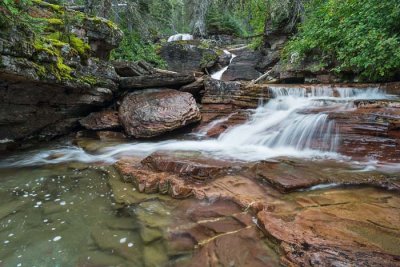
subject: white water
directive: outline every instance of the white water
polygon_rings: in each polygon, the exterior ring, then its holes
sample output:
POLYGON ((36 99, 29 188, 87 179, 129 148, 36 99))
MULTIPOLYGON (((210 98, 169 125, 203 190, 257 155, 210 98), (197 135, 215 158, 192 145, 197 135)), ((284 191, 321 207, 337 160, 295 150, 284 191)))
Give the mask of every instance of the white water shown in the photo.
POLYGON ((229 66, 232 62, 235 57, 238 57, 234 54, 233 54, 226 50, 224 50, 224 53, 227 55, 231 55, 231 58, 228 66, 225 67, 211 75, 212 78, 217 80, 221 80, 223 74, 228 70, 229 66))
POLYGON ((11 158, 0 163, 0 167, 39 165, 72 161, 91 162, 103 161, 108 162, 114 162, 122 155, 136 155, 145 156, 159 150, 178 151, 199 151, 218 158, 230 158, 247 161, 253 161, 283 156, 306 158, 344 158, 335 152, 340 139, 339 130, 335 126, 335 122, 328 119, 328 115, 324 113, 308 114, 301 113, 306 109, 317 108, 352 109, 352 100, 361 99, 386 99, 391 97, 376 89, 335 89, 336 93, 330 88, 318 88, 310 91, 300 88, 274 88, 273 93, 274 97, 268 103, 257 108, 247 123, 226 130, 218 139, 194 141, 171 140, 159 142, 140 142, 117 145, 100 150, 96 155, 90 154, 78 147, 72 146, 43 151, 29 155, 22 159, 18 158, 11 158), (334 97, 335 93, 339 97, 334 97))
POLYGON ((218 125, 228 121, 231 117, 237 114, 238 113, 233 113, 225 117, 218 119, 215 120, 211 122, 203 128, 198 132, 193 135, 200 137, 204 137, 207 136, 208 131, 209 131, 218 125))
POLYGON ((168 38, 168 42, 172 42, 184 40, 184 41, 188 40, 192 40, 194 39, 193 35, 189 34, 177 34, 173 35, 168 38))

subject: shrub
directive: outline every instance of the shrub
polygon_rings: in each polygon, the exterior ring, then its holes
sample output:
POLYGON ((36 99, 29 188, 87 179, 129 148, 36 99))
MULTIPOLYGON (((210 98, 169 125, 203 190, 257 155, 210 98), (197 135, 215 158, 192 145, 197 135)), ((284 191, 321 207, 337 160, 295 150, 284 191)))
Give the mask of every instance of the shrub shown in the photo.
POLYGON ((352 72, 358 75, 365 81, 383 81, 392 79, 400 69, 400 2, 396 0, 312 0, 306 7, 306 19, 300 27, 298 35, 288 43, 283 52, 284 59, 297 64, 307 57, 313 55, 326 67, 332 67, 335 72, 340 73, 352 72))
POLYGON ((164 67, 166 64, 157 53, 157 46, 153 44, 145 42, 138 33, 134 33, 125 32, 124 38, 118 48, 112 51, 111 58, 115 60, 116 59, 134 61, 144 60, 153 64, 160 67, 164 67))

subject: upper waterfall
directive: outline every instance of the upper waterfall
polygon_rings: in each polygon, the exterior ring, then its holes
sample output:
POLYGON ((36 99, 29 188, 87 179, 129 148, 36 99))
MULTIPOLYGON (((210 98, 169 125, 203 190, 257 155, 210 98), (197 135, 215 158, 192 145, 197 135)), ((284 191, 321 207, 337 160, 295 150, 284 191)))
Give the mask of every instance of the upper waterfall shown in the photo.
POLYGON ((181 34, 176 34, 171 36, 168 38, 168 42, 172 42, 184 40, 183 41, 189 40, 193 40, 194 39, 193 35, 184 33, 185 34, 183 34, 179 33, 181 34))

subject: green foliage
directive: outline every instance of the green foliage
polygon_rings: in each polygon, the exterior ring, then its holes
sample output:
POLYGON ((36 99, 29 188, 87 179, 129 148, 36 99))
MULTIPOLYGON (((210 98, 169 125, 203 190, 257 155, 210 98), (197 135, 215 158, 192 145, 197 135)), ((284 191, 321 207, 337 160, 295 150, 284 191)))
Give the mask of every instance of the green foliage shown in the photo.
POLYGON ((124 38, 118 48, 112 51, 111 58, 114 59, 134 61, 144 60, 153 64, 160 67, 164 67, 166 64, 159 56, 157 53, 157 46, 153 44, 145 42, 138 33, 133 33, 125 32, 124 38))
POLYGON ((26 32, 35 32, 37 33, 42 31, 44 27, 43 19, 34 18, 29 15, 28 11, 32 4, 32 0, 21 0, 17 1, 13 0, 1 0, 0 5, 0 29, 4 29, 15 26, 18 26, 18 28, 26 32))
POLYGON ((241 36, 245 33, 244 32, 239 21, 232 15, 228 13, 222 12, 217 11, 219 10, 213 9, 214 10, 210 11, 207 17, 206 23, 207 29, 210 34, 225 34, 232 35, 241 36))
POLYGON ((359 75, 365 81, 381 81, 390 80, 400 69, 400 2, 395 0, 314 0, 306 8, 306 20, 300 28, 298 36, 289 42, 283 51, 284 58, 292 63, 298 63, 313 55, 325 66, 332 67, 338 73, 352 72, 359 75))

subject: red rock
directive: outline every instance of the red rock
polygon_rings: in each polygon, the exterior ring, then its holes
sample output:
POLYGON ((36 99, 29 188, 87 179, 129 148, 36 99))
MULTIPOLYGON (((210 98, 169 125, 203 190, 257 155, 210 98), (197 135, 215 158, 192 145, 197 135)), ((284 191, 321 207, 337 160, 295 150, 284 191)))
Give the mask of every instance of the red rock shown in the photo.
POLYGON ((261 211, 257 216, 260 223, 267 233, 279 243, 285 258, 286 265, 303 266, 342 266, 355 264, 365 266, 400 266, 400 252, 399 247, 400 237, 399 232, 400 218, 398 208, 394 207, 391 201, 395 201, 396 205, 400 204, 400 197, 394 193, 384 193, 375 189, 339 189, 327 191, 305 193, 294 195, 294 201, 299 206, 291 208, 283 206, 276 208, 273 212, 261 211), (385 196, 385 201, 381 198, 385 196))
POLYGON ((240 169, 240 164, 239 163, 234 168, 232 162, 225 161, 207 158, 208 157, 203 156, 198 152, 183 152, 176 151, 172 152, 157 152, 152 154, 143 160, 142 164, 155 171, 172 173, 173 174, 184 177, 188 177, 201 180, 213 179, 225 174, 234 172, 235 169, 240 169))
POLYGON ((152 90, 150 89, 128 94, 123 100, 119 110, 119 116, 126 133, 131 136, 138 138, 148 138, 158 136, 198 121, 201 119, 201 115, 194 99, 191 94, 170 89, 152 90))

